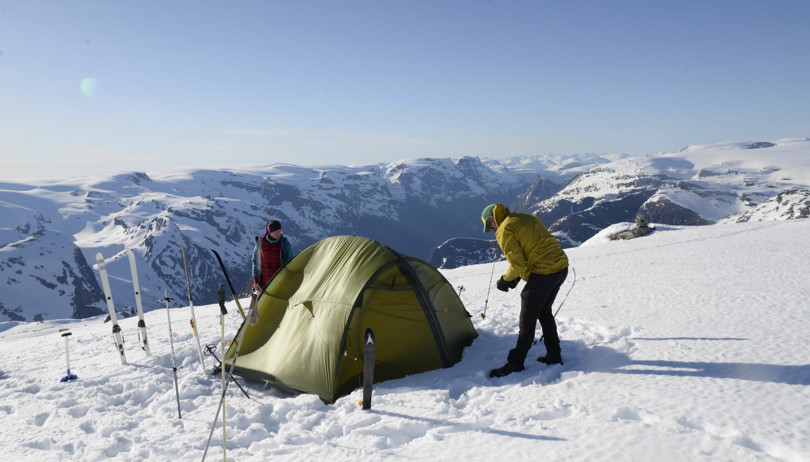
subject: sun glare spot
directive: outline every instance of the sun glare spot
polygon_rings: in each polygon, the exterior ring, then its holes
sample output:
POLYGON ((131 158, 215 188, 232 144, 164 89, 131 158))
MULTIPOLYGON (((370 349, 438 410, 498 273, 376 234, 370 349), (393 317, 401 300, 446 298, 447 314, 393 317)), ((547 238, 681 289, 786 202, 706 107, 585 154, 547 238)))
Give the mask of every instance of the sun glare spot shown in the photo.
POLYGON ((98 79, 92 78, 85 78, 81 80, 80 87, 81 91, 83 95, 89 98, 95 97, 98 91, 99 83, 98 79))

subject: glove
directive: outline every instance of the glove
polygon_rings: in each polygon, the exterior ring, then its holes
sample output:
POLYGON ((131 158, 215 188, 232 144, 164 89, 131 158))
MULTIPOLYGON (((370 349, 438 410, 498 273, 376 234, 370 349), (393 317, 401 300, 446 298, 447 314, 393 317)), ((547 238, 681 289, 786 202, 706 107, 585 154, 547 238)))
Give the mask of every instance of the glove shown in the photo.
POLYGON ((504 281, 503 276, 496 282, 497 289, 506 292, 510 289, 515 288, 520 280, 519 277, 511 281, 504 281))

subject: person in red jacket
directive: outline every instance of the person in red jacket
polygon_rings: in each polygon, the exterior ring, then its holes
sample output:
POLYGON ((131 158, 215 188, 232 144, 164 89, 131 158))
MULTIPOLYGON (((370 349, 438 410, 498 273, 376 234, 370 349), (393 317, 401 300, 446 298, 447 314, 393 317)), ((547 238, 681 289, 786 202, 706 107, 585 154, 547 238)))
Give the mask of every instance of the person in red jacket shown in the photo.
POLYGON ((292 246, 284 235, 281 225, 278 220, 271 220, 266 223, 266 233, 260 238, 257 237, 253 257, 253 281, 254 289, 257 290, 264 288, 277 271, 287 263, 294 256, 292 246))

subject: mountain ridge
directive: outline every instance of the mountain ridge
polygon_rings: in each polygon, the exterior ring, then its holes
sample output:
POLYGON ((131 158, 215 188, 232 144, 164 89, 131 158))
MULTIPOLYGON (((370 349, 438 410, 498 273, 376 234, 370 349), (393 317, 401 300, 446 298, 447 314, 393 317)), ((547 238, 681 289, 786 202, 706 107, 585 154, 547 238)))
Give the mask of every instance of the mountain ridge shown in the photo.
POLYGON ((0 320, 30 320, 84 317, 107 311, 92 263, 100 250, 107 260, 116 307, 133 306, 129 269, 123 258, 126 248, 136 252, 145 309, 158 309, 165 289, 176 300, 188 300, 178 243, 189 253, 193 303, 213 303, 222 275, 210 249, 218 249, 237 286, 249 279, 252 245, 267 219, 279 219, 297 251, 332 234, 356 234, 375 239, 403 253, 430 260, 437 266, 470 263, 489 258, 492 245, 480 232, 480 210, 491 202, 504 202, 514 210, 537 214, 566 247, 575 247, 609 225, 632 220, 637 212, 644 211, 652 222, 679 225, 711 224, 722 220, 759 220, 807 217, 810 142, 806 138, 768 142, 722 143, 649 156, 600 155, 516 157, 501 160, 473 158, 415 158, 389 163, 355 165, 306 166, 280 164, 217 170, 183 169, 131 172, 69 180, 44 180, 31 184, 0 182, 0 286, 4 287, 0 308, 0 320))

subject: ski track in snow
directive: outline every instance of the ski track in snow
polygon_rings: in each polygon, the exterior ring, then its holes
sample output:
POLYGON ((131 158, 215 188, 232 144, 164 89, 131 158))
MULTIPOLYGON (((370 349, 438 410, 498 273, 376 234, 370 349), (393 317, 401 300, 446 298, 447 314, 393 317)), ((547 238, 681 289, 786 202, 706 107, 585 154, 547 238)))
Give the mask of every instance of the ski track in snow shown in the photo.
MULTIPOLYGON (((229 460, 254 460, 533 460, 546 455, 557 460, 664 461, 765 460, 810 461, 808 332, 810 327, 807 286, 809 219, 786 222, 749 223, 690 228, 663 227, 649 237, 632 241, 600 242, 568 251, 577 280, 557 317, 565 365, 548 367, 533 360, 545 351, 539 343, 530 351, 526 372, 489 380, 487 370, 502 365, 515 340, 519 294, 504 294, 490 287, 505 269, 504 263, 487 263, 443 272, 454 287, 465 286, 461 294, 480 335, 457 365, 375 385, 372 411, 360 409, 361 389, 328 406, 312 395, 288 395, 240 380, 252 396, 249 401, 231 384, 226 399, 229 460)), ((121 320, 129 366, 121 366, 104 316, 83 320, 0 324, 0 443, 8 460, 79 460, 83 461, 200 460, 221 393, 220 377, 201 373, 188 307, 171 309, 183 418, 178 420, 165 307, 145 313, 153 355, 148 358, 138 345, 136 317, 121 320), (70 328, 71 369, 79 380, 62 384, 66 360, 60 328, 70 328)), ((219 311, 217 306, 195 307, 203 343, 219 343, 219 311)), ((222 428, 217 425, 207 460, 222 460, 222 428)), ((242 319, 231 301, 225 329, 232 336, 242 319)), ((555 310, 573 284, 573 271, 559 294, 555 310)), ((207 370, 215 364, 211 357, 205 357, 207 370)))

